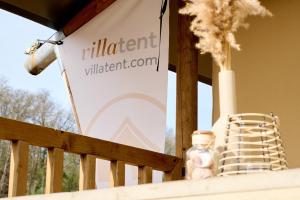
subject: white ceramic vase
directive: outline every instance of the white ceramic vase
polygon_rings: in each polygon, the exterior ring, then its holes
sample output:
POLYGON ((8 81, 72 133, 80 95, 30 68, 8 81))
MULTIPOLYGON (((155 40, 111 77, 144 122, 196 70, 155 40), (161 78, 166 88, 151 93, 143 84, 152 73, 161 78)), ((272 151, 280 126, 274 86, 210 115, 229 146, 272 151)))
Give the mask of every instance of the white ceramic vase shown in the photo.
POLYGON ((219 118, 214 124, 212 130, 215 134, 216 135, 215 144, 215 148, 218 152, 223 151, 223 148, 225 144, 225 140, 227 123, 228 115, 237 113, 236 89, 235 80, 235 73, 231 70, 224 70, 219 72, 219 94, 220 114, 219 118))

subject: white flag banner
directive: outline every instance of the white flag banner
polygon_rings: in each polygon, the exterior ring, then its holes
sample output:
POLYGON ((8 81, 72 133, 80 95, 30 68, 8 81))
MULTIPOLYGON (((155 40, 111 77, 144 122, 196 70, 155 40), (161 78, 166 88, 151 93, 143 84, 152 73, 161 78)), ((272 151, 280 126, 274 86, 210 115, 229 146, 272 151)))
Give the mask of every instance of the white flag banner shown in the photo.
MULTIPOLYGON (((160 29, 160 23, 159 18, 161 6, 161 0, 118 0, 78 30, 64 39, 64 43, 59 48, 60 61, 68 76, 75 106, 83 133, 89 136, 137 147, 159 152, 163 152, 164 148, 166 124, 167 78, 168 66, 169 26, 169 15, 168 8, 163 20, 159 71, 156 70, 158 60, 160 29)), ((109 178, 109 163, 105 161, 97 161, 96 183, 98 187, 107 186, 109 178)), ((126 185, 137 184, 137 168, 126 166, 126 185)), ((154 173, 154 182, 161 180, 161 174, 154 173)))

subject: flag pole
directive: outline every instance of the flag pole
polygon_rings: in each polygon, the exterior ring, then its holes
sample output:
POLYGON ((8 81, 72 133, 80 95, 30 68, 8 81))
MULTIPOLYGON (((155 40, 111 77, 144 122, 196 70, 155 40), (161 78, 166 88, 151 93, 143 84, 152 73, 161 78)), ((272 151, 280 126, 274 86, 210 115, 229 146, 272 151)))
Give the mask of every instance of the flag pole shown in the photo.
POLYGON ((63 78, 69 95, 72 109, 76 123, 78 127, 80 133, 82 133, 82 131, 78 115, 74 100, 72 92, 70 86, 68 77, 65 69, 63 67, 63 72, 62 70, 61 74, 63 78))
POLYGON ((66 72, 65 68, 61 60, 61 58, 58 51, 58 47, 56 45, 55 47, 55 53, 58 60, 61 72, 61 77, 62 75, 69 97, 69 98, 71 105, 72 110, 75 120, 76 123, 80 134, 82 134, 82 131, 78 115, 73 96, 70 85, 67 73, 66 72))

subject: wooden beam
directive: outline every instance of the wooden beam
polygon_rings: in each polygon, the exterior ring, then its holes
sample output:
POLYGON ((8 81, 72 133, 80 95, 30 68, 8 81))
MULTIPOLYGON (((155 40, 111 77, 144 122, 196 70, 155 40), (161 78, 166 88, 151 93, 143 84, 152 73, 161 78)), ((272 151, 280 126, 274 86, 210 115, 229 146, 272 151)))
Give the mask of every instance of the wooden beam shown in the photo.
POLYGON ((9 183, 8 196, 11 197, 18 196, 22 196, 26 195, 27 181, 28 156, 28 147, 29 147, 28 143, 21 141, 13 141, 11 145, 11 157, 10 166, 9 183))
POLYGON ((100 13, 117 0, 93 0, 84 8, 69 22, 65 25, 63 29, 63 33, 67 36, 73 33, 74 32, 89 21, 94 17, 100 13))
POLYGON ((143 166, 139 166, 138 169, 138 184, 143 184, 152 183, 152 169, 151 167, 143 166))
POLYGON ((96 157, 94 156, 83 154, 85 155, 81 155, 80 162, 79 189, 79 191, 87 190, 96 188, 95 179, 96 161, 96 157))
MULTIPOLYGON (((176 114, 176 155, 181 158, 185 161, 185 156, 187 149, 191 147, 191 135, 193 131, 197 129, 197 100, 198 62, 198 52, 195 48, 195 44, 196 40, 189 28, 190 26, 191 18, 187 16, 179 15, 178 18, 178 29, 179 27, 178 36, 179 45, 178 53, 177 82, 176 114)), ((183 1, 176 1, 179 7, 183 7, 184 3, 183 1)), ((184 168, 184 161, 182 166, 184 168)))
POLYGON ((52 193, 61 192, 62 185, 63 165, 64 155, 64 151, 61 149, 55 148, 51 148, 49 149, 48 150, 47 161, 46 178, 46 182, 45 193, 47 194, 52 193))
POLYGON ((110 166, 110 186, 113 187, 124 186, 125 184, 125 163, 121 161, 111 161, 110 166))
POLYGON ((98 139, 76 134, 60 131, 53 129, 8 119, 0 118, 0 139, 5 140, 21 140, 27 142, 32 145, 48 148, 58 148, 70 153, 94 155, 99 158, 107 160, 119 160, 135 166, 147 166, 151 167, 155 170, 164 171, 171 171, 180 160, 180 159, 176 157, 138 148, 120 144, 98 139))

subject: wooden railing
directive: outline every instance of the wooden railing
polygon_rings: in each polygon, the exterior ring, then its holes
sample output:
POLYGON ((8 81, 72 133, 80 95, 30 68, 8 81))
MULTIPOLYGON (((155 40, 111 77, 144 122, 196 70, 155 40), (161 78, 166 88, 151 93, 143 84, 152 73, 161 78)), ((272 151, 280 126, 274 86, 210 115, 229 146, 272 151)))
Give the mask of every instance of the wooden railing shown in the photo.
POLYGON ((0 118, 0 140, 7 140, 11 141, 11 153, 9 185, 9 197, 26 195, 27 169, 29 145, 44 147, 48 149, 47 160, 45 193, 49 193, 60 192, 61 190, 63 167, 64 152, 76 153, 80 155, 80 171, 79 190, 91 189, 95 189, 95 168, 96 158, 98 158, 110 161, 111 165, 110 171, 111 175, 111 187, 122 186, 125 184, 125 164, 138 166, 138 184, 151 183, 152 179, 152 170, 156 170, 164 172, 164 181, 175 180, 177 176, 181 160, 176 157, 146 150, 97 139, 81 135, 61 131, 39 126, 4 118, 0 118))

